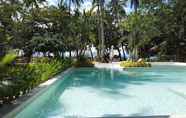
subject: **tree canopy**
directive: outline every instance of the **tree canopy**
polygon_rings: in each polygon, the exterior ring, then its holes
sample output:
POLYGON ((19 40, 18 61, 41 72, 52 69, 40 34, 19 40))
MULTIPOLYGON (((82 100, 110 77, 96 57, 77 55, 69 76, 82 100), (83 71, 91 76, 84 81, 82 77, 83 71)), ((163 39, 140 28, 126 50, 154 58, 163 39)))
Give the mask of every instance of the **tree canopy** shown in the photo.
POLYGON ((64 53, 68 51, 70 53, 70 57, 72 56, 71 52, 76 52, 76 56, 83 55, 88 46, 94 45, 98 51, 98 58, 104 58, 110 51, 112 45, 119 51, 120 60, 125 59, 121 57, 122 49, 124 45, 128 47, 131 55, 138 58, 141 57, 146 58, 152 56, 152 52, 156 55, 170 55, 175 56, 176 61, 185 61, 186 51, 186 1, 184 0, 110 0, 108 3, 103 0, 93 0, 92 8, 88 10, 86 9, 82 10, 81 5, 87 0, 58 0, 58 5, 54 6, 48 5, 45 0, 0 0, 0 55, 3 56, 9 50, 16 49, 23 50, 25 56, 30 58, 34 52, 43 52, 48 57, 47 52, 53 53, 57 57, 64 58, 64 53), (133 11, 128 13, 124 7, 130 7, 134 9, 133 11))

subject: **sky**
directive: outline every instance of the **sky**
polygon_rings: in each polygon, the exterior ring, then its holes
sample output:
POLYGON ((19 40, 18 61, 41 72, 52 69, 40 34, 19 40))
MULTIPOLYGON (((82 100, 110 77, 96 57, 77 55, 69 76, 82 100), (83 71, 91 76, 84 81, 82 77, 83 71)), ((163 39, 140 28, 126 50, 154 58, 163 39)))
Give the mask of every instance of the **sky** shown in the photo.
MULTIPOLYGON (((86 0, 82 6, 81 7, 82 11, 84 9, 90 9, 91 8, 92 0, 86 0)), ((57 1, 59 0, 47 0, 50 6, 51 5, 57 5, 57 1)), ((124 7, 124 8, 128 14, 129 13, 133 10, 130 8, 130 7, 129 3, 127 3, 127 7, 124 7)))

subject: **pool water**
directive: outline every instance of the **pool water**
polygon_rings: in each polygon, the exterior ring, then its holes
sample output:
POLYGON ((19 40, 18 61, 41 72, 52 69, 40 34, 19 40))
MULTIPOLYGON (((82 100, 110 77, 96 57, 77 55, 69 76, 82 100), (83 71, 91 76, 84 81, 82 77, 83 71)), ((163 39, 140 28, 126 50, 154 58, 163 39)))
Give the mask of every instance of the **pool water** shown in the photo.
POLYGON ((137 68, 129 69, 121 71, 105 69, 87 68, 81 68, 75 69, 64 77, 60 79, 54 84, 45 92, 38 97, 31 103, 24 108, 21 112, 17 113, 16 118, 54 118, 82 116, 86 117, 90 117, 125 116, 136 116, 159 115, 170 115, 174 114, 178 115, 182 115, 186 114, 186 67, 170 66, 155 66, 151 68, 137 68))

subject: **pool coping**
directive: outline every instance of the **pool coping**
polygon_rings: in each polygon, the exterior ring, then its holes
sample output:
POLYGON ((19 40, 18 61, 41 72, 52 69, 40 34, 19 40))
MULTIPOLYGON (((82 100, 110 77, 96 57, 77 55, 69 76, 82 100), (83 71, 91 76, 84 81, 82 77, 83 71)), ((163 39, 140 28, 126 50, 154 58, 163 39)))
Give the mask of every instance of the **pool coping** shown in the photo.
POLYGON ((25 95, 21 97, 16 100, 16 104, 10 104, 6 105, 1 108, 0 107, 0 111, 4 112, 5 113, 0 113, 0 117, 5 118, 13 118, 15 115, 16 114, 23 109, 24 109, 24 107, 31 103, 36 98, 43 93, 53 84, 62 77, 62 78, 67 74, 71 72, 74 68, 75 67, 72 67, 58 74, 52 78, 45 82, 40 84, 40 85, 32 90, 31 91, 31 92, 27 94, 29 95, 25 95))
POLYGON ((186 66, 186 63, 182 62, 149 62, 153 65, 163 65, 176 66, 186 66))
MULTIPOLYGON (((103 68, 112 69, 123 70, 123 66, 122 68, 120 65, 121 62, 114 62, 110 63, 95 63, 95 68, 103 68)), ((186 63, 182 62, 148 62, 152 64, 152 66, 164 65, 167 66, 186 66, 186 63)), ((136 68, 135 66, 134 68, 136 68)), ((139 68, 138 66, 137 68, 139 68)))

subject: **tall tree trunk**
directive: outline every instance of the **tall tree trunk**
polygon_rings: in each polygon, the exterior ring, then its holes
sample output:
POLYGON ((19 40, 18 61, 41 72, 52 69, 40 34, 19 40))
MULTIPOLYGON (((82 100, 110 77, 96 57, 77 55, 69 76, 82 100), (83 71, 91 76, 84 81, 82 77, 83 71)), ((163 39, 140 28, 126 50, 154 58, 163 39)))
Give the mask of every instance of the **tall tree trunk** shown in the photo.
MULTIPOLYGON (((100 59, 101 58, 100 53, 100 48, 99 47, 95 50, 97 50, 97 58, 96 59, 100 59)), ((101 60, 99 60, 99 61, 100 61, 101 60)))
POLYGON ((123 58, 123 60, 126 60, 126 57, 125 52, 123 47, 124 47, 123 41, 121 44, 122 46, 123 58))
POLYGON ((86 48, 83 48, 83 57, 85 54, 86 48))
POLYGON ((26 63, 30 63, 32 56, 32 52, 33 54, 32 50, 27 49, 27 50, 24 51, 24 53, 26 58, 25 62, 26 60, 26 63))
POLYGON ((78 60, 79 54, 78 49, 76 49, 76 57, 78 60))
POLYGON ((104 45, 105 41, 104 36, 104 32, 103 17, 103 9, 104 5, 102 1, 103 0, 99 0, 98 12, 99 18, 99 34, 100 46, 101 50, 100 51, 101 60, 103 63, 104 59, 104 47, 105 49, 104 45))
POLYGON ((136 62, 139 57, 139 48, 137 46, 135 49, 134 55, 136 56, 134 57, 135 59, 136 62))
MULTIPOLYGON (((103 29, 103 23, 101 19, 101 24, 100 24, 100 27, 101 27, 101 57, 103 62, 104 61, 104 49, 105 49, 105 46, 104 46, 105 40, 104 40, 104 29, 103 29)), ((102 19, 102 18, 101 18, 102 19)))
POLYGON ((138 57, 138 47, 136 43, 137 39, 137 33, 135 29, 134 31, 134 35, 133 33, 134 37, 132 37, 132 49, 133 47, 132 52, 132 61, 136 61, 138 57))
POLYGON ((84 48, 81 48, 79 54, 79 56, 81 56, 83 52, 84 48))
POLYGON ((72 54, 70 49, 69 54, 69 58, 71 59, 72 58, 72 54))
POLYGON ((64 52, 62 50, 61 54, 63 60, 64 58, 64 52))
POLYGON ((120 62, 122 60, 121 55, 121 53, 119 47, 117 47, 117 49, 119 54, 120 62))
POLYGON ((91 59, 94 60, 93 53, 91 47, 89 47, 89 50, 91 55, 91 59))
POLYGON ((176 50, 176 61, 180 62, 179 61, 179 51, 180 53, 179 48, 177 43, 176 50))
POLYGON ((71 13, 70 14, 71 11, 71 0, 69 0, 69 16, 71 13))

